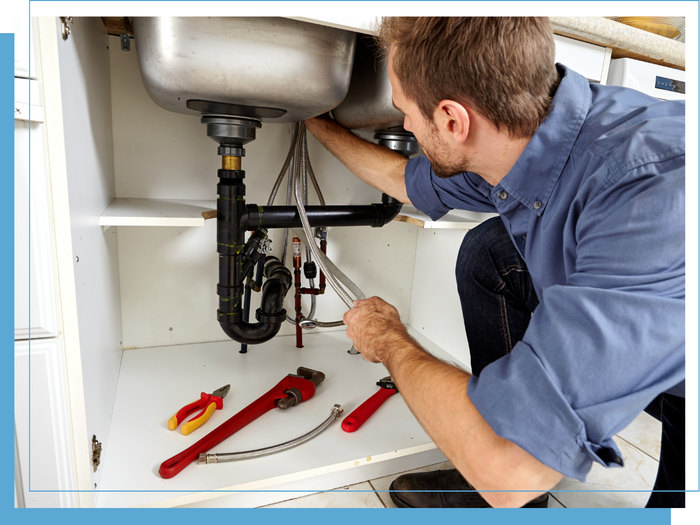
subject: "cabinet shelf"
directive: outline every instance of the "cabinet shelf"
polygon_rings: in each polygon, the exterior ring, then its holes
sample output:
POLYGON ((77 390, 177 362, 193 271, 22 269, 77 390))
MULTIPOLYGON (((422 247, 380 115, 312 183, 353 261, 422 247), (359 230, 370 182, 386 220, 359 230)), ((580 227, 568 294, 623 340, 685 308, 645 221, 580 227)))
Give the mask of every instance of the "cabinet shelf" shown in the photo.
MULTIPOLYGON (((98 507, 152 506, 167 507, 197 503, 211 498, 241 496, 249 506, 251 494, 234 491, 302 490, 312 492, 343 486, 354 470, 374 466, 381 475, 388 475, 417 466, 443 461, 444 457, 414 418, 400 395, 393 396, 355 433, 346 433, 341 428, 341 420, 377 391, 376 381, 389 374, 382 365, 367 362, 359 355, 348 355, 351 343, 343 331, 304 335, 304 348, 296 349, 294 336, 279 336, 264 344, 250 347, 247 354, 239 354, 240 345, 232 341, 124 350, 109 438, 103 451, 104 467, 98 507), (313 429, 328 416, 333 405, 340 404, 346 412, 314 440, 281 453, 254 459, 207 465, 191 464, 172 479, 162 479, 157 472, 161 463, 192 445, 270 389, 289 373, 295 373, 299 365, 324 372, 326 376, 313 398, 285 411, 271 410, 214 448, 212 452, 237 452, 271 446, 297 437, 313 429), (215 411, 208 422, 188 436, 168 429, 168 419, 181 407, 198 397, 201 391, 211 391, 226 384, 232 385, 222 410, 215 411)), ((434 354, 447 359, 446 353, 412 330, 412 335, 434 354)), ((275 493, 268 493, 266 503, 283 497, 275 493)))
POLYGON ((459 210, 453 210, 438 220, 435 221, 412 206, 404 205, 400 213, 394 220, 401 222, 405 222, 426 229, 461 229, 468 230, 473 228, 489 218, 496 216, 498 214, 470 212, 459 210))
POLYGON ((113 200, 99 218, 99 224, 104 229, 114 226, 171 226, 178 227, 203 226, 207 216, 216 210, 216 201, 202 200, 156 199, 133 198, 118 198, 113 200))
MULTIPOLYGON (((115 226, 157 226, 194 227, 203 226, 205 220, 216 218, 216 201, 200 200, 173 200, 134 198, 116 198, 108 207, 99 218, 99 225, 106 229, 115 226)), ((479 213, 462 211, 452 211, 439 220, 434 221, 413 207, 404 205, 398 216, 394 220, 411 224, 422 228, 445 229, 470 229, 496 214, 479 213)))

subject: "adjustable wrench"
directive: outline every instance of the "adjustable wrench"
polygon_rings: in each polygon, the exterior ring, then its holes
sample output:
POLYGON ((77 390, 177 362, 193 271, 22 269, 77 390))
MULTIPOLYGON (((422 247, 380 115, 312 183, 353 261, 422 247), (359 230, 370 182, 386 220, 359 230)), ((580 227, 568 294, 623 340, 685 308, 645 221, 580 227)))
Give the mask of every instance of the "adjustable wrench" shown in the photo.
POLYGON ((344 419, 341 425, 342 429, 347 432, 353 432, 359 429, 362 425, 389 397, 398 392, 398 390, 390 376, 388 376, 375 383, 382 388, 363 403, 344 419))
POLYGON ((159 469, 160 476, 165 479, 172 478, 188 465, 199 458, 200 454, 206 452, 223 441, 242 428, 273 408, 279 408, 284 410, 309 399, 314 395, 317 386, 325 379, 325 375, 321 372, 302 367, 297 369, 297 374, 290 374, 269 391, 187 449, 162 463, 159 469))

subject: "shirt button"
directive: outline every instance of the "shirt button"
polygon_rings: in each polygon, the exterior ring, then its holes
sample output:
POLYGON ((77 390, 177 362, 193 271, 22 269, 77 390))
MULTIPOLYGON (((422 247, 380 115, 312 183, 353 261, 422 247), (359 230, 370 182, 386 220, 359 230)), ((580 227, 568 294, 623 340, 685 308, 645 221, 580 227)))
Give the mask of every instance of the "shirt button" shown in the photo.
POLYGON ((533 205, 534 209, 538 210, 541 209, 542 205, 543 204, 539 201, 535 201, 533 205))
POLYGON ((500 191, 498 194, 499 199, 504 200, 506 200, 508 197, 508 193, 505 191, 500 191))

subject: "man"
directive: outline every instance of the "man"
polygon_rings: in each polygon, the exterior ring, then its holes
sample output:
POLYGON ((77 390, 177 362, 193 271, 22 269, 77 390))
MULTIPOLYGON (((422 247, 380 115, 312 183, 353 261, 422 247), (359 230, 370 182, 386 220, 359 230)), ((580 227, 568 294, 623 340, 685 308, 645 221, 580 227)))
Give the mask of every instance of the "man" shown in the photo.
POLYGON ((426 155, 408 161, 386 149, 367 143, 327 118, 307 120, 307 128, 359 178, 436 219, 453 207, 501 214, 466 234, 457 262, 457 280, 472 361, 472 375, 429 356, 407 333, 395 309, 377 297, 358 302, 344 317, 348 335, 367 360, 385 364, 414 415, 457 470, 400 476, 392 485, 392 499, 401 507, 547 506, 547 493, 564 475, 583 480, 594 462, 613 468, 624 463, 612 438, 654 400, 663 403, 663 443, 655 489, 674 492, 654 492, 647 506, 684 506, 684 172, 684 102, 663 102, 624 88, 591 85, 580 75, 554 62, 554 42, 547 18, 390 18, 383 21, 378 42, 387 53, 394 105, 405 114, 404 129, 413 132, 426 155))

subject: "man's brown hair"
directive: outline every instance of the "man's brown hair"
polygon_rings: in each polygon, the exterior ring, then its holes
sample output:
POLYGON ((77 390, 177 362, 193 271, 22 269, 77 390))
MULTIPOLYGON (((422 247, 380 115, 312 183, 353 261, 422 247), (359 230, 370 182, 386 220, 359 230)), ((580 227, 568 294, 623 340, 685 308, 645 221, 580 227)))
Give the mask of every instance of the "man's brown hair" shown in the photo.
POLYGON ((434 17, 388 17, 383 19, 377 39, 384 52, 393 54, 393 69, 405 95, 417 104, 422 114, 432 123, 435 108, 442 99, 454 100, 478 112, 501 130, 506 129, 512 137, 524 137, 532 135, 545 117, 550 107, 551 99, 559 79, 555 66, 553 33, 548 18, 516 17, 462 17, 456 18, 434 17))

